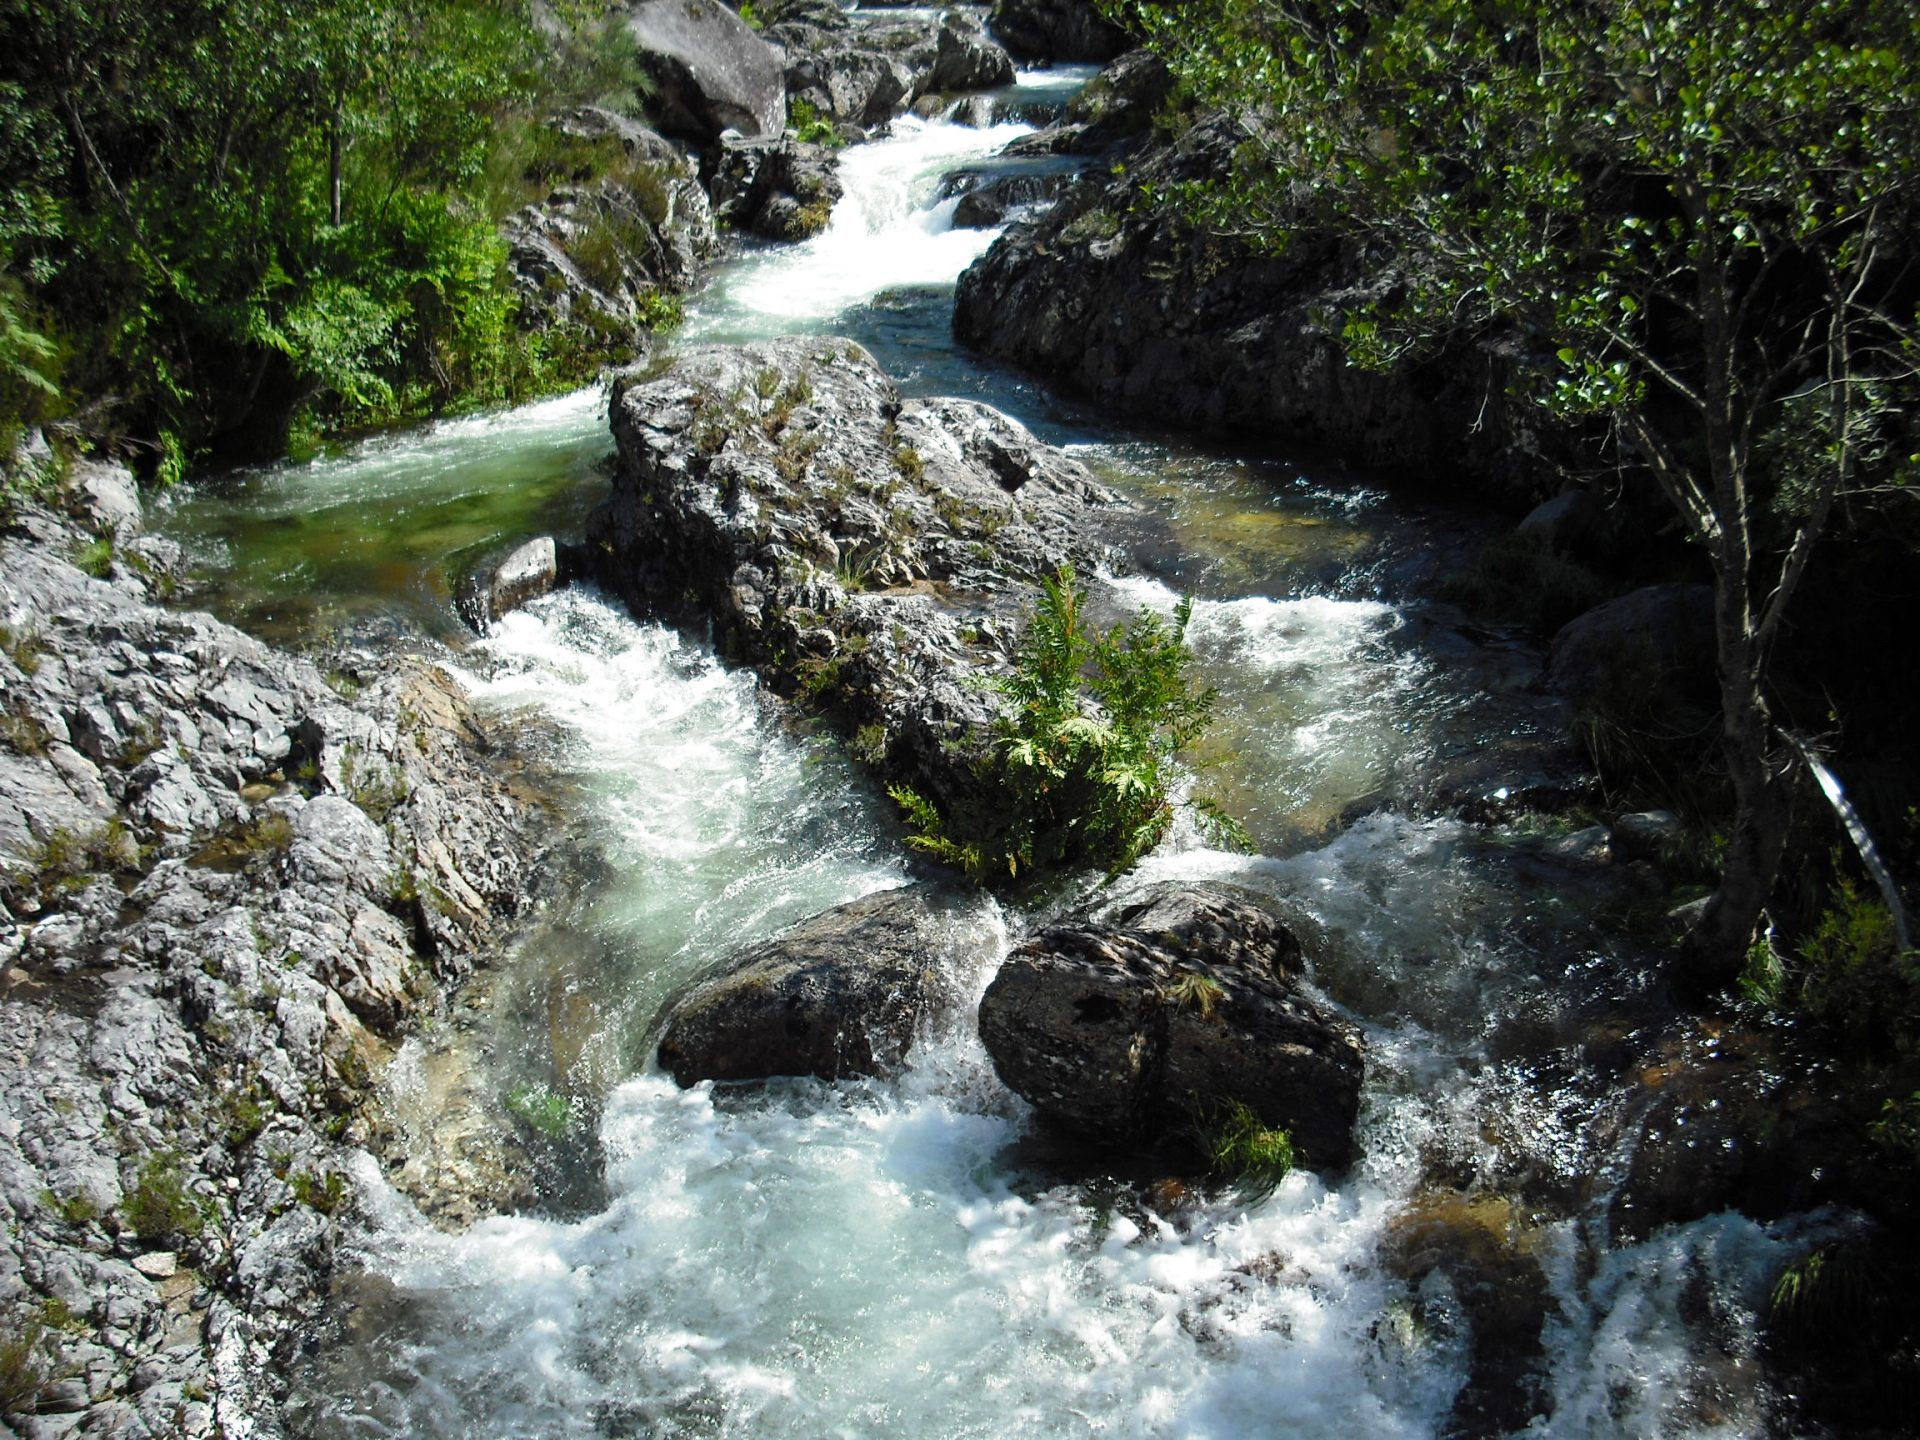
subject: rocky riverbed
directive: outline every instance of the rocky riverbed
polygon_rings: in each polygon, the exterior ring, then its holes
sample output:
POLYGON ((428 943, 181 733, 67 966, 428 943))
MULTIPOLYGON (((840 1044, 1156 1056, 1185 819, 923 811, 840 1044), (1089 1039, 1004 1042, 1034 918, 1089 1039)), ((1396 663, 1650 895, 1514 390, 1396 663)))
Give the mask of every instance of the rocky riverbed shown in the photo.
MULTIPOLYGON (((0 537, 0 1028, 7 1054, 0 1066, 0 1307, 5 1313, 5 1407, 23 1436, 272 1434, 287 1363, 327 1298, 336 1230, 357 1201, 351 1157, 384 1141, 371 1089, 400 1039, 448 1011, 451 996, 491 955, 529 895, 541 808, 445 669, 426 656, 357 654, 329 675, 206 616, 165 606, 180 556, 169 542, 140 535, 140 502, 124 470, 81 463, 64 492, 70 511, 26 507, 0 537)), ((512 1189, 502 1141, 469 1127, 470 1146, 429 1178, 436 1204, 499 1203, 512 1189)))

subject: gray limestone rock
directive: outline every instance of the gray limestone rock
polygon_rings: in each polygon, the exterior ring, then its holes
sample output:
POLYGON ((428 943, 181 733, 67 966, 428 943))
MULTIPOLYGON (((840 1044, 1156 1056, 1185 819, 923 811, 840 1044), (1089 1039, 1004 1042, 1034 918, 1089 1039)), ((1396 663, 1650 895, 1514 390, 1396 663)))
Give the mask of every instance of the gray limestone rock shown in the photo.
POLYGON ((1100 553, 1096 524, 1119 500, 1079 464, 988 407, 964 399, 905 400, 862 348, 846 341, 802 338, 757 345, 688 349, 660 374, 630 376, 616 384, 612 419, 619 453, 611 497, 589 520, 588 546, 603 584, 641 609, 710 618, 725 647, 765 665, 774 681, 866 728, 870 758, 946 807, 978 801, 971 759, 986 742, 997 699, 977 678, 1006 663, 991 635, 1005 636, 1038 594, 1038 581, 1067 561, 1090 573, 1100 553))
POLYGON ((786 121, 786 92, 779 56, 731 10, 714 0, 640 0, 624 12, 623 20, 657 89, 653 98, 665 130, 707 144, 730 128, 749 138, 779 136, 786 121))

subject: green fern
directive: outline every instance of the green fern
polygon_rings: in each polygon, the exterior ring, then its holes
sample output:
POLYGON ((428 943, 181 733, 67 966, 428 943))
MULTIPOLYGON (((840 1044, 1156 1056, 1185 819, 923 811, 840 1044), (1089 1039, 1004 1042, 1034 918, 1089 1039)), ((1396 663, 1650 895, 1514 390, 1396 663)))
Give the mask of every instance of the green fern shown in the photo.
MULTIPOLYGON (((995 685, 1009 702, 978 776, 994 798, 972 815, 951 815, 906 786, 891 790, 911 831, 909 846, 982 882, 1075 866, 1098 865, 1114 876, 1132 867, 1164 837, 1176 811, 1167 789, 1173 766, 1211 724, 1215 694, 1194 686, 1186 673, 1191 659, 1185 640, 1192 602, 1182 601, 1170 622, 1148 610, 1102 635, 1086 620, 1086 593, 1069 567, 1044 581, 1041 598, 1026 627, 1012 671, 995 685)), ((1244 839, 1244 832, 1209 802, 1198 803, 1203 822, 1222 839, 1244 839)))

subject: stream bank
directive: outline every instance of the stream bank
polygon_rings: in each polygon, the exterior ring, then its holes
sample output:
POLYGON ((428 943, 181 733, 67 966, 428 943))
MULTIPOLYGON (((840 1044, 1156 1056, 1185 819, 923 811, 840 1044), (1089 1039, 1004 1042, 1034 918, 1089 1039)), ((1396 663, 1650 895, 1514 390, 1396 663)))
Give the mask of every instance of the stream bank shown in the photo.
MULTIPOLYGON (((439 1021, 529 901, 551 789, 516 766, 507 734, 482 719, 444 668, 425 658, 341 654, 330 676, 207 616, 163 607, 178 578, 179 546, 141 532, 140 504, 126 472, 82 462, 67 489, 79 516, 26 506, 0 540, 0 699, 7 739, 0 756, 0 1007, 8 1054, 0 1070, 1 1301, 8 1331, 5 1406, 19 1434, 276 1434, 285 1370, 325 1311, 352 1154, 393 1145, 394 1127, 370 1099, 404 1036, 439 1021)), ((493 1125, 463 1121, 458 1104, 441 1109, 445 1144, 394 1175, 436 1213, 465 1216, 525 1198, 514 1148, 493 1125)))

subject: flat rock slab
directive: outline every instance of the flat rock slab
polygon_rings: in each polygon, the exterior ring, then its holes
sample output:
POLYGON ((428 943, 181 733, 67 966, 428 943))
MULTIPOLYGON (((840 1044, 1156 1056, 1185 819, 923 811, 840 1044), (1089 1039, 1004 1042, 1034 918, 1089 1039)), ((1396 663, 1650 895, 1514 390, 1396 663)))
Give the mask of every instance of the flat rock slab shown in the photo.
POLYGON ((1291 933, 1250 894, 1227 887, 1171 885, 1098 921, 1089 918, 1048 928, 1010 954, 980 1003, 980 1034, 1002 1080, 1051 1122, 1081 1138, 1115 1145, 1146 1143, 1201 1126, 1228 1104, 1246 1105, 1267 1125, 1290 1130, 1302 1165, 1333 1172, 1350 1165, 1364 1059, 1355 1033, 1297 990, 1301 950, 1291 933))
POLYGON ((842 1077, 888 1074, 900 1068, 920 1022, 951 995, 944 958, 944 927, 918 887, 882 892, 824 912, 729 961, 669 1004, 669 1017, 658 1047, 660 1062, 683 1087, 705 1080, 739 1081, 788 1076, 842 1077))

